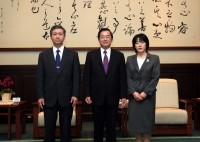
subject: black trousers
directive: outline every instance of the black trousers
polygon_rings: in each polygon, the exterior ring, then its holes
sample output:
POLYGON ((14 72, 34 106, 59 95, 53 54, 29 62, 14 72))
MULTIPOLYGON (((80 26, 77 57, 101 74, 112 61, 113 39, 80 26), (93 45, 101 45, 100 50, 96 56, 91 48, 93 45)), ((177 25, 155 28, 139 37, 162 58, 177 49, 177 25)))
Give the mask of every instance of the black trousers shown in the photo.
POLYGON ((44 105, 44 111, 45 129, 45 133, 44 142, 55 142, 55 136, 56 122, 58 114, 59 111, 59 116, 60 130, 61 134, 59 135, 61 136, 60 139, 61 142, 71 142, 71 125, 72 113, 73 109, 72 106, 65 107, 61 107, 58 102, 57 102, 54 107, 45 107, 44 105))
POLYGON ((107 142, 116 142, 116 126, 117 112, 118 106, 111 106, 104 103, 103 105, 99 106, 94 105, 92 106, 93 110, 93 114, 94 128, 94 142, 103 142, 104 133, 104 129, 105 127, 106 141, 107 142))

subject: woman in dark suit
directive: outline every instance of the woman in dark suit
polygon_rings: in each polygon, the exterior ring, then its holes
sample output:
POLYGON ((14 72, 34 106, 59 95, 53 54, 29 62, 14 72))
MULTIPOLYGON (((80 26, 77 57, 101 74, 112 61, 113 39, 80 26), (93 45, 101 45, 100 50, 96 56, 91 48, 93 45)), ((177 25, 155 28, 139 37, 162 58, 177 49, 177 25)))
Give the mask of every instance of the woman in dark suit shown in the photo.
POLYGON ((160 65, 159 56, 148 53, 149 47, 149 42, 148 37, 144 34, 136 34, 132 40, 133 49, 135 50, 136 54, 128 57, 127 60, 126 67, 127 65, 127 75, 128 93, 129 103, 128 107, 129 121, 129 131, 131 135, 135 135, 136 139, 136 142, 150 142, 151 136, 155 121, 155 101, 156 87, 159 80, 160 72, 160 65))

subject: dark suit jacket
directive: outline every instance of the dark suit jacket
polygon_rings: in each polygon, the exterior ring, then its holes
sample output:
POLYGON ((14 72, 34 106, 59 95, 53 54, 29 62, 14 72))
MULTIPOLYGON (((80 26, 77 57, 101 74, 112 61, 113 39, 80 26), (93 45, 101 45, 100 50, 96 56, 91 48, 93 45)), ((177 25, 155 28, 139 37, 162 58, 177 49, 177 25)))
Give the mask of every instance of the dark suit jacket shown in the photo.
POLYGON ((123 53, 120 52, 115 50, 111 49, 111 53, 110 58, 108 70, 107 74, 105 74, 102 62, 101 54, 100 49, 96 49, 87 53, 87 55, 84 70, 84 78, 85 92, 86 96, 90 96, 92 100, 93 105, 102 105, 105 100, 107 104, 112 105, 118 105, 120 97, 121 98, 126 98, 127 94, 127 89, 126 72, 125 61, 123 53))
POLYGON ((78 53, 70 50, 65 47, 63 51, 63 53, 59 72, 57 72, 56 68, 55 59, 53 53, 53 48, 47 49, 49 50, 44 51, 39 54, 38 66, 37 75, 37 97, 40 98, 44 98, 45 102, 46 107, 53 107, 57 100, 58 99, 59 104, 64 107, 69 106, 70 104, 71 97, 74 96, 78 97, 78 96, 80 92, 80 65, 78 55, 78 53))
POLYGON ((133 98, 132 93, 137 92, 144 92, 148 95, 151 95, 155 93, 157 84, 159 80, 160 74, 160 63, 159 58, 157 55, 153 55, 148 53, 146 58, 140 70, 139 69, 137 61, 137 55, 128 56, 126 65, 127 67, 127 75, 128 93, 130 98, 128 99, 132 99, 133 98))

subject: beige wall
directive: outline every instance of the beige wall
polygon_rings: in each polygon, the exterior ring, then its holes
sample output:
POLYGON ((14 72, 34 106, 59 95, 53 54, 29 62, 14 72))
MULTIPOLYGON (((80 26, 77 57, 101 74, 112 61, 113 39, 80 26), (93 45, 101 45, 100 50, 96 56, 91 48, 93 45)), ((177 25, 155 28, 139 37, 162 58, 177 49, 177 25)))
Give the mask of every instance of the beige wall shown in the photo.
MULTIPOLYGON (((31 4, 30 1, 25 1, 18 3, 14 1, 10 1, 0 0, 0 8, 2 8, 0 15, 0 22, 3 23, 0 30, 3 30, 0 36, 0 48, 7 48, 38 47, 47 47, 51 46, 50 40, 44 40, 41 35, 45 32, 41 26, 43 22, 45 15, 44 16, 45 10, 48 14, 47 18, 49 25, 47 26, 53 25, 57 16, 57 12, 60 6, 62 7, 62 13, 58 16, 62 18, 64 26, 69 27, 74 19, 70 18, 75 9, 71 6, 73 2, 65 0, 59 2, 55 1, 50 1, 55 7, 42 6, 40 1, 31 4), (40 11, 34 14, 31 10, 33 6, 40 7, 40 11)), ((180 0, 172 2, 174 6, 172 8, 173 14, 173 22, 178 21, 185 21, 189 27, 186 34, 177 34, 180 36, 175 36, 171 33, 163 39, 161 43, 150 38, 151 44, 152 47, 161 46, 167 47, 172 46, 174 47, 179 45, 188 46, 200 46, 200 29, 199 31, 200 15, 199 0, 192 0, 192 2, 187 1, 187 8, 180 4, 180 0), (183 10, 189 11, 189 15, 185 16, 180 19, 180 14, 178 14, 183 10)), ((77 34, 77 36, 68 34, 67 41, 69 47, 90 47, 86 45, 89 44, 92 47, 97 47, 98 43, 96 37, 97 31, 93 30, 91 30, 93 26, 97 30, 97 19, 99 12, 100 2, 91 5, 92 9, 83 9, 83 3, 77 1, 77 8, 81 11, 79 17, 76 22, 81 35, 77 34), (95 16, 89 20, 85 20, 86 13, 83 12, 89 12, 90 16, 95 16), (90 31, 86 28, 81 27, 90 27, 90 31), (94 45, 90 43, 92 42, 94 37, 94 45), (70 45, 69 42, 75 42, 70 45), (95 32, 91 34, 87 32, 95 32), (82 42, 86 42, 87 44, 83 44, 82 42)), ((161 63, 200 63, 200 48, 197 50, 153 50, 151 53, 159 55, 161 63)), ((24 51, 12 52, 8 52, 0 51, 0 65, 36 65, 39 52, 24 51)), ((145 2, 140 6, 134 7, 132 12, 137 15, 141 10, 141 6, 146 14, 146 23, 151 27, 152 23, 152 17, 156 18, 154 13, 154 9, 158 4, 161 9, 160 13, 162 17, 159 21, 167 21, 165 11, 168 10, 165 3, 156 3, 152 1, 145 2), (151 3, 152 7, 148 8, 151 3), (151 22, 148 22, 149 19, 151 22)), ((112 47, 130 47, 132 36, 128 37, 122 37, 124 28, 118 29, 119 39, 116 34, 112 47), (121 45, 118 43, 121 39, 127 40, 121 45)), ((123 6, 117 5, 118 14, 113 16, 112 12, 113 8, 107 16, 112 18, 116 16, 116 18, 127 16, 129 13, 127 7, 122 7, 129 1, 119 1, 123 6)), ((81 65, 85 62, 86 51, 78 51, 81 65)), ((126 57, 134 53, 133 51, 129 51, 122 51, 126 57)), ((107 1, 106 5, 112 7, 114 0, 110 1, 107 1)), ((137 27, 137 16, 131 20, 133 20, 135 28, 137 27)), ((132 7, 139 2, 135 0, 130 3, 132 7)), ((124 21, 124 19, 120 19, 120 23, 124 21)), ((149 31, 150 35, 152 35, 153 31, 149 31)), ((67 27, 68 32, 71 31, 67 27)), ((126 20, 124 24, 126 25, 126 20)))
MULTIPOLYGON (((161 63, 183 63, 200 63, 200 50, 166 50, 162 51, 156 50, 154 50, 150 52, 150 53, 159 55, 161 63)), ((36 65, 37 63, 39 52, 27 52, 23 51, 21 52, 0 52, 0 65, 36 65)), ((83 64, 85 63, 85 57, 87 52, 85 51, 78 51, 80 60, 80 63, 83 64)), ((130 55, 134 54, 134 52, 132 51, 121 51, 124 53, 125 57, 125 58, 130 55)))
POLYGON ((58 2, 58 0, 44 1, 45 0, 35 1, 26 0, 22 1, 12 0, 0 0, 0 48, 18 48, 47 47, 51 46, 50 39, 48 36, 47 40, 42 37, 45 35, 49 36, 49 27, 62 21, 62 26, 66 28, 67 34, 67 47, 98 47, 98 43, 96 38, 99 26, 104 24, 104 17, 106 20, 105 27, 109 27, 114 34, 114 41, 112 45, 114 47, 130 47, 132 38, 136 34, 143 32, 149 37, 152 47, 187 46, 200 46, 200 0, 189 0, 185 2, 185 6, 183 3, 184 0, 178 0, 170 1, 171 6, 167 6, 166 1, 157 2, 150 0, 140 1, 142 0, 113 0, 105 1, 105 6, 103 10, 109 10, 105 14, 101 11, 102 1, 91 1, 91 8, 84 7, 85 1, 81 0, 63 0, 58 2), (170 19, 167 14, 169 10, 172 14, 170 19), (72 32, 74 28, 78 31, 76 34, 72 32), (71 18, 77 14, 78 18, 71 18), (38 12, 34 13, 34 8, 36 11, 38 7, 38 12), (145 29, 139 30, 143 25, 145 29), (153 24, 158 24, 159 26, 153 26, 153 24), (47 3, 53 6, 52 7, 47 5, 47 3), (185 12, 186 16, 181 15, 185 12), (144 18, 143 22, 139 19, 144 18), (61 7, 61 13, 58 13, 61 7), (75 13, 74 9, 78 9, 75 13), (158 14, 154 11, 157 10, 158 14), (60 17, 60 20, 56 19, 60 17), (181 26, 183 24, 186 26, 181 26))

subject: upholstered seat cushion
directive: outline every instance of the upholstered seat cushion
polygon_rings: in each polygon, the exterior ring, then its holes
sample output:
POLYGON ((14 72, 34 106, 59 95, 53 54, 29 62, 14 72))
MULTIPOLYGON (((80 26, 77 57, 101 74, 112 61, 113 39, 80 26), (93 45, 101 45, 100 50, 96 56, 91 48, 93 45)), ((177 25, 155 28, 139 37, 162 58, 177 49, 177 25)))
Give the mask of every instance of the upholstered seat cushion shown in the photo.
POLYGON ((177 81, 174 79, 160 79, 157 86, 156 99, 156 108, 161 108, 165 107, 170 108, 179 108, 178 91, 177 81))
MULTIPOLYGON (((43 111, 39 113, 38 116, 38 125, 39 127, 43 127, 44 125, 44 112, 43 111)), ((71 126, 75 126, 76 124, 76 115, 75 110, 74 108, 71 122, 71 126)), ((59 126, 59 116, 58 114, 57 123, 56 121, 56 126, 59 126)))
POLYGON ((173 108, 156 108, 155 123, 156 124, 187 124, 188 119, 187 112, 186 110, 173 108))

